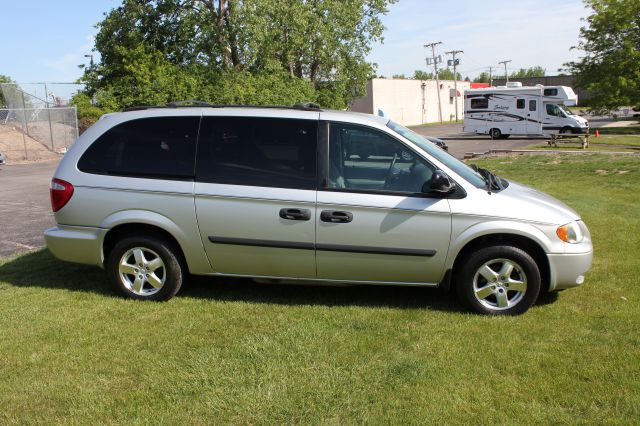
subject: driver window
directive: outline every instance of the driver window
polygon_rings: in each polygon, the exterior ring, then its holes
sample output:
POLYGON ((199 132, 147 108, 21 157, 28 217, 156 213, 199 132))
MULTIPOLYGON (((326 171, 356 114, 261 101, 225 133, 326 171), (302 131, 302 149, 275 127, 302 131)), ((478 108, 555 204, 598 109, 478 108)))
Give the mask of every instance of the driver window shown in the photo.
POLYGON ((558 110, 558 107, 554 104, 546 104, 546 111, 549 116, 560 116, 560 114, 558 110))
POLYGON ((393 138, 381 132, 370 128, 336 123, 332 123, 330 132, 329 153, 329 188, 417 193, 421 192, 422 186, 431 176, 435 168, 423 160, 415 156, 412 151, 393 138))

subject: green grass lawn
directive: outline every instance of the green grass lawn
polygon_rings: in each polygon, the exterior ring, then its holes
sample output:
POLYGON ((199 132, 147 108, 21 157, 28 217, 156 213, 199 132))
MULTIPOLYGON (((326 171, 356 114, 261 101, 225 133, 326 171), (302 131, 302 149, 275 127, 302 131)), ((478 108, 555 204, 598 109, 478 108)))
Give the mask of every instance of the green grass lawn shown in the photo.
POLYGON ((465 313, 449 296, 429 289, 382 287, 336 287, 261 285, 245 280, 193 279, 168 303, 133 302, 117 297, 98 268, 61 263, 42 251, 0 261, 0 424, 16 423, 275 424, 288 423, 337 424, 369 423, 380 424, 464 424, 637 423, 640 416, 640 163, 639 157, 542 155, 493 158, 473 161, 504 176, 545 190, 581 212, 592 233, 595 249, 594 265, 582 287, 546 297, 523 316, 494 318, 465 313))
MULTIPOLYGON (((589 141, 589 146, 588 150, 593 151, 619 151, 640 152, 637 148, 640 148, 640 135, 602 135, 597 138, 592 134, 589 141)), ((567 150, 578 150, 583 148, 580 142, 566 142, 558 143, 557 147, 550 146, 546 141, 539 141, 525 148, 528 149, 537 149, 546 150, 550 149, 567 150)))
POLYGON ((597 129, 601 135, 640 135, 640 126, 629 126, 627 127, 604 127, 596 129, 591 129, 591 133, 594 134, 597 129))

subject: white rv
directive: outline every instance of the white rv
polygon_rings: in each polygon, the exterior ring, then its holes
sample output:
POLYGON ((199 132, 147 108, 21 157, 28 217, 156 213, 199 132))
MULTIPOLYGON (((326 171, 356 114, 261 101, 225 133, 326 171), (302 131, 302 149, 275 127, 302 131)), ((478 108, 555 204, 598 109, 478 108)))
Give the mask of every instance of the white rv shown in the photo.
POLYGON ((572 113, 566 106, 577 105, 577 96, 570 87, 562 86, 548 86, 522 87, 521 83, 513 82, 505 86, 465 90, 465 110, 463 131, 479 134, 489 134, 493 139, 504 138, 512 135, 548 136, 555 133, 588 133, 589 127, 587 120, 572 113))

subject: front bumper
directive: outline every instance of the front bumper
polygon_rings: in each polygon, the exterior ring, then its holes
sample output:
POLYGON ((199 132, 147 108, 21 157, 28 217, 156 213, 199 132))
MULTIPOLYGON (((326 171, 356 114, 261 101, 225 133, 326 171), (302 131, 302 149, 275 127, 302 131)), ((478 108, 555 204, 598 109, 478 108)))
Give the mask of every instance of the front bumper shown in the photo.
POLYGON ((56 257, 61 260, 77 263, 96 265, 103 267, 102 245, 106 234, 108 230, 99 228, 58 225, 58 226, 47 229, 44 234, 46 245, 50 252, 56 257))
POLYGON ((547 254, 550 268, 550 280, 549 291, 555 291, 575 287, 581 285, 584 280, 584 275, 591 267, 593 255, 593 251, 575 254, 547 254))

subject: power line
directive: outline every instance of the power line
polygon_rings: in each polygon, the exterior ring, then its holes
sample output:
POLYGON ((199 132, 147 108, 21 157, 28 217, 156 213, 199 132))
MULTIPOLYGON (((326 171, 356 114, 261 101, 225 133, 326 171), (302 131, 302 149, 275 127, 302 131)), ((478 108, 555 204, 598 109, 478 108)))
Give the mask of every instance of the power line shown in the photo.
MULTIPOLYGON (((434 68, 435 76, 437 87, 438 102, 438 106, 439 118, 440 124, 443 124, 442 115, 441 103, 440 88, 439 80, 437 63, 442 60, 440 56, 436 58, 435 51, 435 47, 443 42, 436 42, 434 43, 428 43, 423 46, 426 48, 431 46, 432 52, 432 56, 431 60, 433 64, 434 68)), ((430 58, 426 58, 426 64, 430 66, 430 58)))

